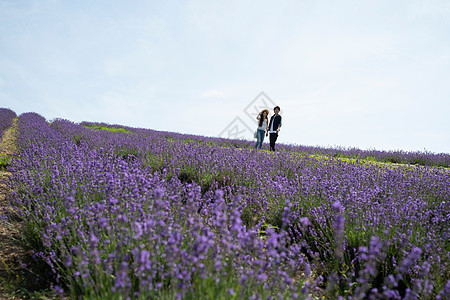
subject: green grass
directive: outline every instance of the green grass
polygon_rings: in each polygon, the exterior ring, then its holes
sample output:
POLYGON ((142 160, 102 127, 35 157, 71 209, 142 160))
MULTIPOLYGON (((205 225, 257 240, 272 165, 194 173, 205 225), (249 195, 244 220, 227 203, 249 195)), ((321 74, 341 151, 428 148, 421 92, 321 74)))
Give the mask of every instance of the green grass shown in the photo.
POLYGON ((0 170, 2 169, 6 169, 10 164, 11 162, 11 158, 8 156, 4 154, 1 154, 0 157, 0 170))
POLYGON ((124 128, 116 127, 109 127, 101 125, 82 125, 86 128, 88 128, 94 130, 104 130, 109 131, 115 133, 132 133, 132 132, 124 128))

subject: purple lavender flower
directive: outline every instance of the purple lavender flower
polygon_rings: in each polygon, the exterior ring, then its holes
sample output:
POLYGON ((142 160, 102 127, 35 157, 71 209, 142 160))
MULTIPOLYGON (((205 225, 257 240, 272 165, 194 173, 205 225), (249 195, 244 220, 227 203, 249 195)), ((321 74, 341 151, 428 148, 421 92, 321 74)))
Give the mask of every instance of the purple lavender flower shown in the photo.
MULTIPOLYGON (((272 156, 263 152, 252 156, 246 141, 232 141, 131 128, 127 134, 92 129, 64 120, 54 120, 51 125, 41 116, 32 113, 19 116, 19 153, 12 163, 11 200, 18 208, 29 228, 36 228, 36 235, 43 243, 41 256, 62 278, 66 278, 86 295, 111 295, 111 291, 126 297, 154 298, 156 294, 189 296, 196 282, 212 279, 224 292, 236 287, 227 283, 227 277, 235 278, 260 298, 270 295, 290 297, 294 291, 315 294, 337 269, 335 281, 346 288, 336 291, 336 297, 361 296, 377 298, 398 298, 404 283, 410 286, 409 296, 428 295, 446 296, 444 286, 434 279, 441 271, 442 257, 446 257, 447 222, 449 211, 450 184, 448 174, 432 168, 392 168, 364 162, 362 158, 370 154, 374 157, 407 161, 417 154, 367 152, 351 149, 322 149, 315 147, 280 145, 280 151, 272 156), (354 155, 358 160, 344 160, 332 157, 336 154, 354 155), (257 233, 264 223, 269 228, 264 236, 257 233), (339 267, 330 267, 334 261, 339 261, 339 267)), ((438 157, 430 154, 423 161, 449 161, 449 155, 438 157)))

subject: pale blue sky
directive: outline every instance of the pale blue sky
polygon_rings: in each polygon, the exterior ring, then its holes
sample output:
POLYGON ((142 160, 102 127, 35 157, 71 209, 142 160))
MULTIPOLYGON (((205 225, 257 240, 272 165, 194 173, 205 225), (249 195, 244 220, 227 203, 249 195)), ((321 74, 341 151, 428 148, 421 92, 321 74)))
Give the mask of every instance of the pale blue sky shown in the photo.
POLYGON ((356 147, 366 149, 450 152, 450 1, 316 1, 91 1, 34 1, 0 0, 0 106, 12 108, 17 114, 33 110, 50 120, 59 117, 77 122, 93 121, 216 137, 238 116, 253 130, 257 125, 243 111, 262 90, 282 109, 283 125, 279 142, 310 145, 356 147))

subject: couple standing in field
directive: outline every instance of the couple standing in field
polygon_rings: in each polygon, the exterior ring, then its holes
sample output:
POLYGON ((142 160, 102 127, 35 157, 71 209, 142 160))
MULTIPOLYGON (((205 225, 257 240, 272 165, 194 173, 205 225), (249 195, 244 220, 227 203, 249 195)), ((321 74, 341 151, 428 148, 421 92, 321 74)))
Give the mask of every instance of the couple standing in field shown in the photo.
POLYGON ((267 137, 270 133, 270 151, 275 151, 275 143, 278 137, 278 133, 282 124, 281 120, 283 120, 279 114, 281 108, 277 105, 274 109, 274 115, 271 116, 270 121, 268 120, 269 112, 267 109, 262 110, 258 115, 256 119, 258 120, 258 125, 256 133, 257 143, 256 141, 255 149, 261 149, 264 138, 264 133, 267 137))

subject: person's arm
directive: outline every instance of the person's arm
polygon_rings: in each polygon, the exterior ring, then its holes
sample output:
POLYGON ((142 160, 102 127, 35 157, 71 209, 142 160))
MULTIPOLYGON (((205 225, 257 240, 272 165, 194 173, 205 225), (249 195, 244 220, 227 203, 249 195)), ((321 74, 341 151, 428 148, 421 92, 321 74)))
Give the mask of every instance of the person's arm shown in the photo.
POLYGON ((279 118, 280 116, 280 121, 277 129, 277 133, 278 133, 282 125, 282 119, 280 115, 279 118))

